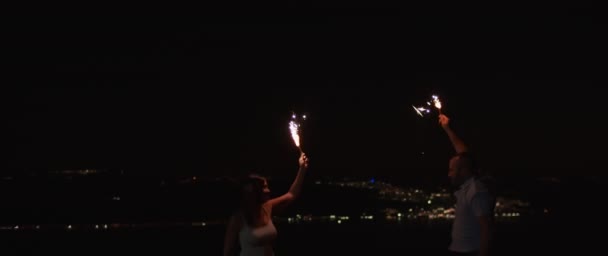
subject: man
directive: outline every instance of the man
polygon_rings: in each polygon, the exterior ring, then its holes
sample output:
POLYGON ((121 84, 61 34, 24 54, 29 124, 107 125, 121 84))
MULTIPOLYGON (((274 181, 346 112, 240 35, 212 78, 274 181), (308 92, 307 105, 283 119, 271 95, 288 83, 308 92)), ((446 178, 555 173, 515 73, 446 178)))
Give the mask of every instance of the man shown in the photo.
POLYGON ((447 134, 456 151, 456 155, 452 157, 449 163, 449 171, 448 175, 452 183, 457 189, 455 193, 456 199, 455 219, 452 228, 452 239, 449 250, 452 255, 474 255, 485 256, 489 255, 490 243, 491 239, 494 203, 494 198, 484 183, 479 179, 479 171, 473 158, 469 153, 467 146, 462 141, 452 130, 449 125, 449 118, 442 114, 439 117, 439 122, 447 134))

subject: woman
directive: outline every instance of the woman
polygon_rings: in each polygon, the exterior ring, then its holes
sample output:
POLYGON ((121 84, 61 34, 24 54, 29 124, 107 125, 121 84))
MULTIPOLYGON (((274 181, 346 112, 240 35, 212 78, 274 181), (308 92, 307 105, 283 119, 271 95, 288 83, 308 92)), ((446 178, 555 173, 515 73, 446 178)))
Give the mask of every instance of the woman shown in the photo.
POLYGON ((281 196, 273 199, 269 199, 270 192, 266 178, 254 175, 250 175, 242 185, 240 209, 232 215, 228 223, 225 236, 224 251, 224 256, 233 255, 237 247, 237 240, 240 245, 240 256, 273 256, 272 244, 278 232, 272 222, 272 211, 283 208, 298 197, 302 188, 303 180, 305 174, 308 166, 308 159, 303 152, 299 159, 299 169, 296 177, 288 192, 281 196))

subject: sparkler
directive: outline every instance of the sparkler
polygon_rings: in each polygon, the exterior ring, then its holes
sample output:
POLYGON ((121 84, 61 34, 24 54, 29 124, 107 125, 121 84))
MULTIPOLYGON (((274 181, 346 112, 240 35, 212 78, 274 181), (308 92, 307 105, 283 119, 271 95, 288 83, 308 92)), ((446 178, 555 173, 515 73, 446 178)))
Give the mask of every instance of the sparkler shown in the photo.
MULTIPOLYGON (((296 146, 300 152, 301 153, 303 152, 300 145, 300 128, 301 126, 296 114, 294 113, 293 112, 291 121, 289 123, 289 127, 293 141, 296 146)), ((306 120, 306 115, 302 115, 302 120, 306 120)))
MULTIPOLYGON (((434 107, 438 110, 439 114, 442 114, 442 104, 438 97, 439 96, 433 95, 432 94, 431 101, 426 102, 429 107, 434 107)), ((423 117, 431 112, 431 110, 430 108, 422 107, 418 107, 411 105, 419 116, 423 117)))
POLYGON ((422 117, 424 117, 424 114, 426 114, 430 113, 430 110, 426 108, 422 107, 416 107, 412 105, 412 106, 416 112, 416 113, 422 117))
POLYGON ((433 104, 438 110, 440 115, 441 113, 442 115, 442 106, 441 102, 437 96, 436 95, 432 95, 433 103, 433 104))

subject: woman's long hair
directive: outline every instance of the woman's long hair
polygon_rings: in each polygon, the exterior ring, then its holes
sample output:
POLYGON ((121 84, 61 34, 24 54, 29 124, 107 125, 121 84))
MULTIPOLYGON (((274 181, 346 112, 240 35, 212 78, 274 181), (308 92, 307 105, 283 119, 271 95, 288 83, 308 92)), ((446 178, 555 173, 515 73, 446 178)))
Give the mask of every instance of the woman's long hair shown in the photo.
POLYGON ((252 226, 255 222, 257 217, 259 217, 259 213, 251 211, 251 205, 246 205, 247 203, 260 204, 262 203, 261 198, 263 192, 264 182, 264 178, 256 174, 250 174, 242 180, 241 187, 241 201, 240 199, 242 213, 248 225, 252 226), (245 193, 251 193, 253 198, 254 202, 245 202, 245 193), (249 186, 252 188, 250 192, 245 191, 245 188, 249 186))
POLYGON ((239 211, 243 216, 248 225, 254 225, 257 215, 257 213, 250 211, 248 208, 247 202, 245 200, 246 193, 250 193, 254 194, 254 200, 259 200, 259 198, 255 198, 256 196, 261 195, 263 188, 264 183, 264 179, 262 176, 255 174, 250 174, 243 177, 237 178, 225 177, 221 179, 228 185, 229 194, 226 198, 231 201, 230 205, 230 209, 231 215, 239 211), (249 192, 244 190, 249 186, 253 189, 249 192))

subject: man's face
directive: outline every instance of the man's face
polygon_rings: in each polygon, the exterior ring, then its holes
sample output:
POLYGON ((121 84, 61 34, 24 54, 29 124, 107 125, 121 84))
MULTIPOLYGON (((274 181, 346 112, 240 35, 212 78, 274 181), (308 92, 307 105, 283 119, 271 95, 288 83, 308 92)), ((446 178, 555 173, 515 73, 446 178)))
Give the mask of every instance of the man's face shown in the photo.
POLYGON ((449 166, 448 177, 449 177, 452 184, 452 185, 457 186, 461 185, 465 180, 468 177, 466 168, 463 168, 464 164, 463 166, 462 160, 459 156, 455 156, 450 159, 449 166))

